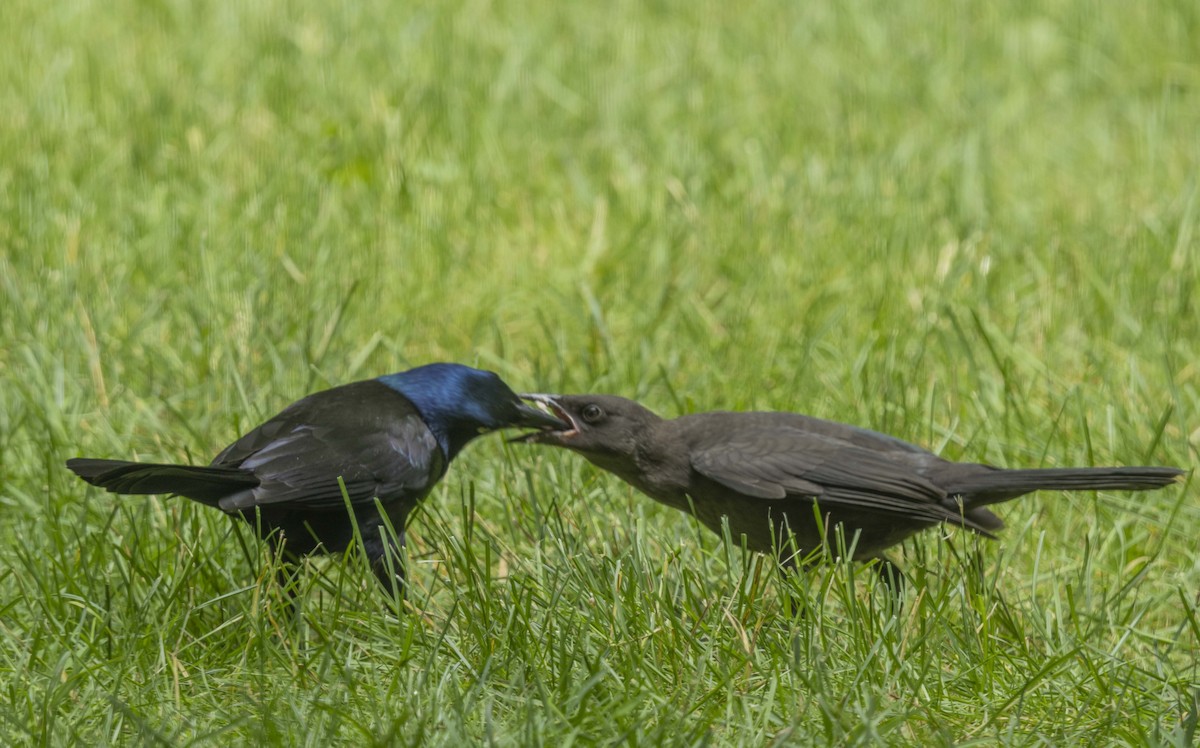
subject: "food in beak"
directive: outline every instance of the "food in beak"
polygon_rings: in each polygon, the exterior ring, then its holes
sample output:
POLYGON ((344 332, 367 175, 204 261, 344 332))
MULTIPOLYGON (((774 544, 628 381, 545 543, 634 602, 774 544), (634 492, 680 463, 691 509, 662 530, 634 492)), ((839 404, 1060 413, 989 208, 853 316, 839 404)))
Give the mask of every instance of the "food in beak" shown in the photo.
POLYGON ((569 429, 556 430, 552 429, 542 430, 532 432, 508 439, 508 443, 540 443, 553 440, 558 441, 577 435, 579 431, 578 423, 571 417, 570 413, 560 406, 553 395, 539 394, 520 394, 521 399, 529 401, 550 415, 570 425, 569 429))

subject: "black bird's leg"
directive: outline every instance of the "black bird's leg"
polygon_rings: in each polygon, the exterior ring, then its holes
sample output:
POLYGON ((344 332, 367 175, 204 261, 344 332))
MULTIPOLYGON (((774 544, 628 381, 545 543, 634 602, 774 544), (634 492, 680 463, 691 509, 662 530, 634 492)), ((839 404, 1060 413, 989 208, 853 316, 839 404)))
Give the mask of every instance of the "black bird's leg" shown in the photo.
POLYGON ((279 564, 276 570, 276 581, 280 590, 285 593, 292 604, 295 608, 298 595, 298 591, 296 588, 296 580, 298 567, 294 560, 284 557, 279 560, 279 564))
POLYGON ((297 588, 297 580, 299 565, 299 559, 287 551, 285 538, 277 531, 270 536, 270 544, 276 567, 275 578, 279 591, 284 594, 294 616, 299 616, 299 592, 297 588))
POLYGON ((404 530, 399 530, 393 533, 384 528, 380 539, 374 543, 365 544, 372 570, 391 599, 389 605, 403 603, 406 591, 406 576, 402 554, 404 543, 404 530))
POLYGON ((807 600, 795 592, 790 586, 793 579, 807 572, 811 564, 801 559, 797 552, 782 552, 778 554, 778 567, 785 583, 785 593, 787 605, 786 610, 789 616, 793 616, 797 618, 806 618, 809 606, 807 600))
MULTIPOLYGON (((293 614, 298 613, 297 592, 295 588, 296 573, 298 568, 298 558, 287 552, 282 532, 277 529, 268 532, 265 536, 271 550, 271 555, 278 565, 275 576, 278 589, 287 595, 293 614)), ((234 532, 248 564, 256 567, 256 561, 242 534, 238 530, 241 522, 245 521, 255 526, 260 536, 263 537, 261 517, 244 514, 229 515, 234 527, 234 532)))
POLYGON ((903 606, 903 601, 905 590, 907 586, 907 579, 903 571, 893 562, 885 556, 877 556, 877 562, 876 571, 880 578, 891 594, 898 612, 903 606))

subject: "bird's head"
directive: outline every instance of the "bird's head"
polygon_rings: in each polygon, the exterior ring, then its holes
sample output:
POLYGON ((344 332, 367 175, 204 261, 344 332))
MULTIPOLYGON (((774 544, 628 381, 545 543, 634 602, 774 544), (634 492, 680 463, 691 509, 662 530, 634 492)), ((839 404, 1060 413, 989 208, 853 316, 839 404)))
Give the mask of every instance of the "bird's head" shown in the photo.
POLYGON ((569 429, 569 424, 544 410, 527 404, 494 373, 454 363, 434 363, 379 378, 381 382, 401 393, 412 403, 451 459, 471 440, 484 433, 510 427, 556 430, 569 429))
POLYGON ((634 401, 612 395, 566 395, 522 394, 521 398, 537 404, 562 421, 569 422, 569 428, 548 429, 520 436, 510 441, 558 446, 578 452, 596 464, 607 467, 610 459, 618 461, 634 455, 642 432, 647 426, 661 420, 657 415, 634 401))

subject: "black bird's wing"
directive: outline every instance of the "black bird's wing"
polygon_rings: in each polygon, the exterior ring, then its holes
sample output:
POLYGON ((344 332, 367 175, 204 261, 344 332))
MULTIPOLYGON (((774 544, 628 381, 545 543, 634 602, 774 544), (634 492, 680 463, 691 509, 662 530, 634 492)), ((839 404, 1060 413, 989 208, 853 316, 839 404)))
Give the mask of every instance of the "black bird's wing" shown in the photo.
POLYGON ((746 496, 769 500, 797 497, 812 497, 824 508, 876 512, 883 516, 934 523, 950 521, 986 531, 955 510, 953 499, 918 472, 920 463, 938 461, 937 456, 903 443, 906 449, 882 451, 850 442, 838 436, 811 431, 770 414, 746 414, 751 418, 722 420, 691 431, 690 456, 691 466, 705 477, 746 496))
POLYGON ((437 440, 408 399, 379 382, 367 381, 334 388, 301 400, 236 441, 213 460, 212 467, 237 467, 259 478, 259 486, 227 496, 219 505, 228 513, 260 506, 286 504, 293 509, 328 510, 343 506, 344 500, 338 478, 342 479, 351 505, 370 504, 377 496, 382 502, 403 498, 419 499, 442 477, 449 464, 437 440))

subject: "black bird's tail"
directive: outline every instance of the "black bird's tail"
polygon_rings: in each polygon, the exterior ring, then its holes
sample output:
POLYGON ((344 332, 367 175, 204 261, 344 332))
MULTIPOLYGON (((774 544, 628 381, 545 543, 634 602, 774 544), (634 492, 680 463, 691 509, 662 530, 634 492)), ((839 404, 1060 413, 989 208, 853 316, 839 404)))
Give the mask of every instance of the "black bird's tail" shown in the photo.
POLYGON ((1005 501, 1038 490, 1148 490, 1161 488, 1176 482, 1183 482, 1186 471, 1171 467, 1096 467, 1092 468, 1005 469, 989 469, 955 477, 945 486, 948 494, 962 496, 966 508, 975 508, 1005 501))
POLYGON ((118 494, 149 495, 154 494, 177 494, 211 506, 218 506, 221 499, 240 491, 257 486, 260 482, 254 475, 240 469, 167 464, 144 463, 116 460, 85 458, 75 458, 67 461, 67 467, 88 483, 118 494))

